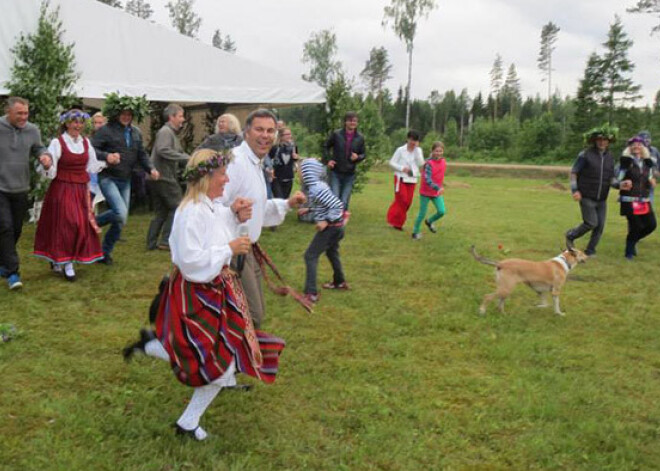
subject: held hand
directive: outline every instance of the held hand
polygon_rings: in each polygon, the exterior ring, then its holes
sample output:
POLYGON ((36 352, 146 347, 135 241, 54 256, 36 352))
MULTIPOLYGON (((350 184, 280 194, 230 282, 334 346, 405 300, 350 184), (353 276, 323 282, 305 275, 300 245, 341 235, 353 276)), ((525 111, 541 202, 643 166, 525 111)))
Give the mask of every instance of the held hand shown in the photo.
POLYGON ((632 180, 623 180, 620 185, 620 189, 626 191, 632 189, 632 180))
POLYGON ((357 161, 359 157, 354 151, 352 154, 351 152, 351 157, 350 157, 352 161, 357 161))
POLYGON ((106 162, 110 165, 115 165, 120 163, 121 157, 119 153, 111 153, 107 155, 106 162))
POLYGON ((316 230, 320 232, 324 231, 328 226, 328 222, 326 221, 320 221, 316 223, 316 230))
POLYGON ((158 180, 160 178, 160 174, 157 169, 152 169, 150 173, 151 178, 154 180, 158 180))
POLYGON ((289 206, 293 208, 297 208, 299 205, 304 204, 307 200, 306 196, 300 191, 296 191, 288 200, 288 202, 289 206))
POLYGON ((410 174, 410 167, 406 166, 405 165, 402 169, 402 173, 410 174))
POLYGON ((292 155, 293 160, 297 160, 299 159, 299 155, 295 152, 293 152, 292 155))
POLYGON ((237 197, 234 202, 231 206, 232 211, 235 213, 238 219, 241 223, 245 222, 252 217, 252 210, 253 202, 250 198, 237 197))
POLYGON ((581 193, 579 191, 575 191, 577 192, 572 193, 572 196, 575 201, 580 201, 582 198, 581 193))
POLYGON ((336 163, 337 162, 333 160, 329 160, 331 161, 328 161, 327 166, 328 168, 333 169, 335 167, 336 163))
POLYGON ((41 154, 43 155, 39 156, 39 161, 45 170, 49 170, 52 165, 52 159, 50 155, 46 154, 41 154))
POLYGON ((297 215, 302 216, 310 212, 310 208, 299 208, 297 211, 297 215))
POLYGON ((251 245, 249 237, 245 236, 246 237, 239 237, 231 241, 229 245, 233 255, 244 255, 248 253, 251 245))

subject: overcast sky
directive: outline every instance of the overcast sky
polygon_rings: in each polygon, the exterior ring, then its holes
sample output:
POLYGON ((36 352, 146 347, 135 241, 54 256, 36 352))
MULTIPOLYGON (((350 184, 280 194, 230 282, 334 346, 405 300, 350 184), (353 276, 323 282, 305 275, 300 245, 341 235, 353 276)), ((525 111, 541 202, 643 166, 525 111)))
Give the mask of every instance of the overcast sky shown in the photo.
MULTIPOLYGON (((592 51, 600 52, 616 13, 621 17, 626 33, 635 42, 628 55, 636 65, 632 79, 641 86, 644 97, 637 105, 651 103, 660 86, 660 35, 650 36, 651 27, 658 21, 653 15, 625 13, 626 8, 635 4, 637 0, 437 0, 438 8, 419 24, 413 61, 413 97, 426 99, 432 90, 445 91, 453 88, 458 94, 465 87, 471 97, 480 91, 487 95, 490 88, 489 73, 497 52, 503 57, 505 73, 511 63, 515 63, 524 96, 548 93, 537 65, 541 27, 551 20, 560 27, 553 60, 553 88, 558 88, 562 95, 575 95, 588 56, 592 51)), ((210 43, 215 28, 231 36, 237 44, 237 54, 296 76, 309 70, 301 61, 303 46, 313 32, 329 28, 337 34, 338 56, 349 76, 358 78, 372 47, 386 47, 393 66, 393 77, 387 84, 394 94, 407 78, 407 57, 404 45, 389 28, 382 28, 383 9, 390 0, 245 0, 241 1, 211 0, 195 0, 195 10, 203 19, 199 35, 200 40, 210 43)), ((170 26, 166 4, 168 0, 148 0, 155 11, 153 20, 170 26)))

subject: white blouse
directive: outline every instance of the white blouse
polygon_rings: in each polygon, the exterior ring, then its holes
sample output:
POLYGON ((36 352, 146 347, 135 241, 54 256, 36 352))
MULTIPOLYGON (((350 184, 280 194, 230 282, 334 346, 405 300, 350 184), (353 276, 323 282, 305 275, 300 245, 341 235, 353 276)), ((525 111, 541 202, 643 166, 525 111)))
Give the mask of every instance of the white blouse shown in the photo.
MULTIPOLYGON (((87 140, 88 150, 88 155, 87 172, 92 173, 98 173, 106 167, 106 163, 97 159, 95 150, 88 138, 80 136, 74 139, 66 132, 61 136, 72 153, 80 154, 84 152, 84 148, 83 139, 87 140)), ((50 143, 48 150, 52 157, 52 165, 47 171, 40 165, 37 170, 42 175, 50 179, 56 178, 57 172, 57 163, 62 155, 62 150, 59 139, 55 138, 50 143)))
POLYGON ((389 162, 390 167, 395 170, 395 175, 401 178, 406 183, 416 183, 420 174, 419 168, 424 165, 423 151, 418 145, 413 152, 408 152, 407 145, 403 145, 396 150, 389 162), (407 166, 411 169, 412 175, 409 175, 403 172, 403 168, 407 166))
POLYGON ((185 279, 192 282, 204 283, 213 280, 220 272, 225 265, 229 265, 232 257, 232 252, 228 243, 237 237, 238 221, 230 208, 226 207, 218 200, 212 201, 204 195, 199 203, 190 202, 184 206, 177 209, 175 215, 169 241, 173 263, 177 266, 185 279))

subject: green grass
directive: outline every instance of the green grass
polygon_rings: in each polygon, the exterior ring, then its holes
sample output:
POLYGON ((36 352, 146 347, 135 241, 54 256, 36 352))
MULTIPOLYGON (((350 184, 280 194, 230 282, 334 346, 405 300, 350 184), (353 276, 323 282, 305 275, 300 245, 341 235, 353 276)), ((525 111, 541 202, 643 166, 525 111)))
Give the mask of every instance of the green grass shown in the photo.
MULTIPOLYGON (((658 232, 639 244, 639 258, 632 263, 623 261, 625 222, 612 195, 609 218, 598 256, 578 268, 561 293, 565 319, 533 306, 537 297, 523 285, 514 292, 503 316, 491 307, 486 317, 476 315, 480 298, 494 287, 492 268, 476 263, 467 252, 472 243, 488 258, 501 258, 499 243, 514 256, 540 260, 556 256, 563 243, 563 232, 580 221, 578 205, 549 181, 449 176, 446 202, 448 213, 436 236, 425 231, 422 241, 411 241, 410 229, 417 210, 416 201, 403 234, 385 225, 385 213, 393 195, 390 173, 374 173, 364 193, 353 196, 351 219, 341 251, 352 293, 324 292, 314 314, 307 314, 291 300, 267 294, 266 330, 287 339, 277 383, 271 386, 259 384, 251 393, 221 393, 201 420, 211 439, 201 444, 180 441, 170 428, 188 401, 192 391, 177 382, 166 363, 145 357, 124 365, 119 350, 135 338, 161 276, 169 269, 169 254, 143 250, 149 215, 133 215, 115 252, 115 266, 79 267, 77 283, 67 283, 50 273, 46 263, 29 255, 35 227, 27 225, 20 244, 25 289, 15 294, 0 286, 0 321, 15 324, 21 332, 15 340, 0 345, 0 470, 237 470, 278 469, 360 470, 473 469, 660 470, 660 327, 658 321, 659 241, 658 232)), ((313 227, 290 218, 275 232, 265 231, 261 240, 288 280, 301 289, 304 275, 303 253, 312 237, 313 227)), ((319 282, 330 280, 329 263, 321 260, 319 282)))

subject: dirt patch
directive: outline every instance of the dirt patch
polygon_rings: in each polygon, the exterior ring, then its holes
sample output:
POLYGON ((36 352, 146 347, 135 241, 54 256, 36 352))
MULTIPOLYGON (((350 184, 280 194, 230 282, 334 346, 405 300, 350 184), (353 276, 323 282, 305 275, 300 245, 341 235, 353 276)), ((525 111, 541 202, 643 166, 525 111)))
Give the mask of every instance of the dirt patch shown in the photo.
POLYGON ((559 182, 555 182, 539 187, 537 187, 537 189, 542 190, 548 190, 548 189, 557 191, 564 192, 568 191, 568 187, 565 185, 559 182))

